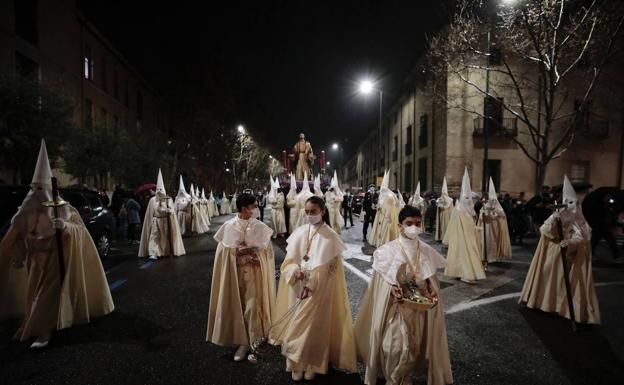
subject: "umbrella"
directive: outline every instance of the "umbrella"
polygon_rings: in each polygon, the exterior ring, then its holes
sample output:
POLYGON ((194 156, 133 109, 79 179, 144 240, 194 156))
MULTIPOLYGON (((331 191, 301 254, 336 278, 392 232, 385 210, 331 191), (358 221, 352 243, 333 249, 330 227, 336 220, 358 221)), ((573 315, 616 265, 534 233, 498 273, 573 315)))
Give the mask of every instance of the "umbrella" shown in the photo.
POLYGON ((147 190, 156 190, 156 184, 152 183, 146 183, 142 185, 134 190, 135 195, 136 194, 139 194, 147 190))

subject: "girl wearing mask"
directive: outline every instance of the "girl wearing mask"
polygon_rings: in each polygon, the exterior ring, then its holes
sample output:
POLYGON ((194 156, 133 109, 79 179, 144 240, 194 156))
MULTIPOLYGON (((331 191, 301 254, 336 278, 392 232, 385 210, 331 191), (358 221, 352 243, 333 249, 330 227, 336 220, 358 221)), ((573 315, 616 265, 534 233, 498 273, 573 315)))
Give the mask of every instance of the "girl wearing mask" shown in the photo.
POLYGON ((305 213, 307 223, 297 228, 287 240, 286 256, 281 268, 281 274, 271 337, 273 343, 282 345, 282 353, 286 358, 287 371, 292 372, 292 380, 299 381, 303 379, 312 380, 316 374, 326 374, 330 365, 353 373, 357 370, 354 338, 341 254, 346 248, 338 235, 322 219, 326 212, 325 204, 322 198, 313 195, 305 203, 305 213))
POLYGON ((365 384, 374 385, 380 375, 386 379, 386 384, 411 384, 411 371, 418 370, 427 373, 429 385, 453 384, 449 355, 445 321, 439 285, 435 272, 446 265, 445 259, 429 245, 418 238, 422 231, 422 214, 417 208, 407 205, 399 212, 399 222, 400 234, 398 238, 385 244, 376 250, 373 257, 374 274, 361 304, 354 327, 358 356, 366 364, 365 384), (427 310, 414 304, 412 294, 404 292, 406 279, 417 290, 420 297, 433 306, 427 310))
POLYGON ((252 343, 268 335, 275 298, 275 262, 271 239, 273 232, 270 227, 256 219, 259 215, 255 197, 247 192, 237 196, 236 204, 238 215, 224 223, 214 236, 218 242, 213 271, 207 333, 207 341, 221 346, 230 345, 239 345, 233 357, 235 361, 241 361, 245 359, 252 343))

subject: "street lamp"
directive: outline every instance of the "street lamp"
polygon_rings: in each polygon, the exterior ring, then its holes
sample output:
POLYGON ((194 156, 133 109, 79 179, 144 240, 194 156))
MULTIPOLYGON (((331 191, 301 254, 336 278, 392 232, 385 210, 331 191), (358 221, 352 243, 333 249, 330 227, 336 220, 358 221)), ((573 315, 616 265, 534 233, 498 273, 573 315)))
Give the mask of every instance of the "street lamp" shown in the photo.
POLYGON ((337 150, 339 146, 337 143, 333 143, 332 145, 332 149, 335 150, 337 150))
MULTIPOLYGON (((379 110, 378 133, 378 155, 377 160, 381 159, 381 150, 382 124, 383 102, 383 93, 381 89, 375 87, 375 84, 371 80, 365 79, 360 82, 359 90, 362 94, 366 95, 372 93, 373 91, 377 91, 379 95, 379 110)), ((381 165, 378 162, 378 172, 381 165)))
POLYGON ((338 144, 339 143, 333 143, 332 146, 332 150, 336 151, 339 150, 340 150, 339 157, 339 167, 342 167, 343 165, 343 146, 338 144))
POLYGON ((243 125, 238 125, 237 129, 240 134, 244 135, 245 133, 245 129, 243 125))

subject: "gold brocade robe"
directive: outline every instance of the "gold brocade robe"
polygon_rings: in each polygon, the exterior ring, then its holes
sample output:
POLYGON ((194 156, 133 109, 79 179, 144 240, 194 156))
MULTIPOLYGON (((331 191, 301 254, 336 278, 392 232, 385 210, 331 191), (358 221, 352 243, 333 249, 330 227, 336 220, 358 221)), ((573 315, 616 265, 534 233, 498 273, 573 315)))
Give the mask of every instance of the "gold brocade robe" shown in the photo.
POLYGON ((60 208, 64 215, 66 227, 63 232, 65 275, 61 287, 56 240, 51 218, 51 210, 43 208, 28 211, 15 217, 14 221, 8 232, 0 243, 0 319, 10 316, 23 316, 23 321, 16 335, 21 341, 81 323, 88 323, 93 318, 108 314, 114 310, 114 305, 103 268, 95 245, 78 212, 70 205, 60 208), (25 261, 25 268, 16 269, 11 266, 13 261, 25 261))
MULTIPOLYGON (((556 313, 566 318, 570 318, 564 279, 564 272, 561 257, 560 239, 557 235, 556 225, 553 215, 540 228, 541 236, 523 286, 520 302, 526 302, 527 307, 541 310, 545 312, 556 313)), ((564 237, 568 240, 567 257, 570 283, 573 295, 573 302, 576 322, 596 324, 601 324, 599 304, 593 280, 591 242, 590 233, 578 236, 566 233, 564 228, 564 237)), ((587 233, 591 232, 587 226, 587 233)))
POLYGON ((307 236, 310 225, 305 225, 297 229, 288 239, 289 245, 287 254, 282 266, 275 312, 273 318, 273 328, 270 336, 273 343, 282 346, 282 353, 287 359, 287 371, 303 371, 325 374, 330 365, 350 372, 356 372, 356 352, 351 317, 341 256, 335 251, 344 250, 344 246, 335 232, 327 224, 322 224, 317 236, 314 240, 310 253, 313 261, 317 257, 323 260, 314 264, 312 269, 308 270, 309 278, 304 282, 295 280, 294 275, 302 266, 305 251, 304 240, 307 236), (309 297, 303 300, 298 300, 298 296, 305 285, 311 289, 309 297), (317 252, 328 253, 322 256, 313 254, 317 252))
POLYGON ((463 209, 455 208, 442 243, 448 245, 447 260, 447 265, 444 274, 450 277, 454 277, 469 280, 477 280, 486 278, 481 258, 480 244, 478 238, 479 237, 473 217, 466 213, 463 209))
MULTIPOLYGON (((256 339, 268 335, 275 301, 275 264, 273 248, 270 239, 272 231, 265 224, 254 219, 250 219, 258 229, 257 241, 247 240, 247 245, 252 246, 262 243, 267 245, 264 249, 260 249, 255 252, 261 265, 257 266, 251 265, 237 266, 236 259, 237 247, 226 247, 225 243, 232 245, 232 239, 238 239, 239 244, 245 237, 241 234, 237 234, 223 242, 219 242, 217 247, 212 277, 206 341, 219 345, 251 345, 256 339)), ((235 217, 224 223, 225 231, 237 231, 232 224, 238 219, 235 217)))
MULTIPOLYGON (((512 256, 511 246, 506 216, 502 207, 498 207, 491 211, 491 214, 485 215, 485 210, 486 204, 480 211, 478 223, 480 243, 482 253, 487 253, 487 262, 494 262, 507 260, 511 260, 512 256), (485 241, 488 245, 484 245, 484 232, 485 230, 485 241), (485 216, 485 229, 484 226, 484 214, 485 216)), ((486 260, 483 255, 481 260, 486 260)))

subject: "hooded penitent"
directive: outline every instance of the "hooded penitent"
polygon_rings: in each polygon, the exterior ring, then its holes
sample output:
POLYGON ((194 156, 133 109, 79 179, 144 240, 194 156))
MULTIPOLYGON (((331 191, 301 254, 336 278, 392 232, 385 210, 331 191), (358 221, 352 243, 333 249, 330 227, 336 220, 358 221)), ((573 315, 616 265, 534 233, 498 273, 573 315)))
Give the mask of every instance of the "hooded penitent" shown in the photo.
MULTIPOLYGON (((307 217, 305 214, 305 204, 308 199, 314 195, 310 190, 307 172, 304 172, 304 176, 303 183, 301 191, 297 194, 297 212, 298 210, 296 227, 300 226, 307 223, 307 217)), ((292 210, 291 213, 292 216, 292 210)))
POLYGON ((489 183, 488 200, 483 206, 480 212, 479 217, 478 225, 480 236, 481 249, 484 254, 482 259, 491 262, 511 259, 511 246, 506 216, 504 210, 498 201, 494 183, 490 177, 489 183))
POLYGON ((150 199, 144 218, 138 256, 143 257, 149 256, 155 258, 167 256, 178 256, 186 254, 183 244, 174 202, 166 193, 162 176, 161 170, 159 169, 157 181, 156 195, 150 199))
POLYGON ((389 170, 385 170, 379 194, 377 213, 374 220, 373 226, 369 240, 370 244, 378 247, 388 242, 397 238, 399 234, 398 223, 398 216, 400 209, 400 203, 399 198, 394 192, 389 189, 389 170))
POLYGON ((441 195, 436 201, 437 208, 436 213, 436 231, 435 240, 442 241, 447 229, 452 213, 453 204, 453 200, 448 194, 448 189, 447 184, 446 177, 444 177, 441 191, 441 195))
POLYGON ((23 323, 14 337, 20 340, 43 336, 53 331, 69 327, 74 324, 89 322, 91 318, 107 314, 115 308, 97 250, 77 210, 68 204, 58 208, 58 217, 65 224, 62 233, 65 274, 61 276, 59 269, 59 258, 52 218, 56 218, 53 209, 41 204, 52 200, 51 170, 45 144, 43 139, 31 185, 32 189, 27 195, 17 214, 13 217, 9 230, 0 243, 0 320, 7 316, 23 316, 23 323), (12 268, 13 264, 26 266, 20 269, 12 268))
POLYGON ((460 201, 456 208, 453 212, 443 239, 443 243, 448 245, 447 264, 445 271, 445 275, 471 281, 485 278, 485 274, 481 258, 481 253, 479 235, 475 224, 473 203, 469 176, 466 167, 463 179, 461 192, 460 201))
POLYGON ((342 202, 344 198, 343 194, 339 186, 337 175, 335 170, 334 175, 331 181, 330 187, 325 194, 325 199, 327 207, 330 224, 333 229, 339 234, 341 233, 341 230, 344 225, 344 219, 340 212, 342 202))
POLYGON ((297 226, 298 222, 299 211, 297 205, 297 187, 296 182, 295 175, 291 173, 290 176, 290 188, 288 193, 286 196, 286 202, 289 209, 289 232, 292 233, 297 226))

